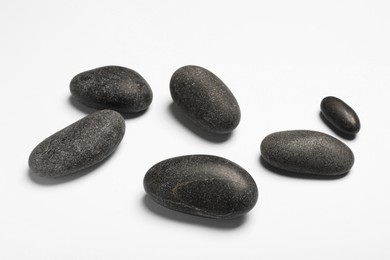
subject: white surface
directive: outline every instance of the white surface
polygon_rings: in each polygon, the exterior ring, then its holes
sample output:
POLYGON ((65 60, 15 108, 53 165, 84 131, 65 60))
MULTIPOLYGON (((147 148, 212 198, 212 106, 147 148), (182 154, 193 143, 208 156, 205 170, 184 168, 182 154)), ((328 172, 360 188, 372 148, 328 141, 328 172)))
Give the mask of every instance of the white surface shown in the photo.
POLYGON ((0 226, 0 259, 212 259, 389 259, 390 226, 389 121, 390 53, 390 1, 382 1, 199 1, 3 1, 0 5, 0 45, 1 103, 0 226), (89 174, 65 181, 46 181, 29 173, 27 162, 31 150, 43 139, 86 115, 87 111, 70 103, 69 81, 79 72, 110 64, 128 67, 137 71, 148 81, 154 91, 154 100, 149 110, 141 116, 126 120, 127 131, 121 145, 112 157, 89 174), (166 210, 145 199, 142 182, 145 173, 153 164, 170 157, 197 153, 213 154, 233 160, 249 171, 257 183, 260 195, 258 203, 244 220, 221 222, 188 216, 166 210), (362 122, 362 130, 354 141, 343 140, 354 152, 356 159, 353 169, 345 178, 329 181, 299 179, 278 175, 267 170, 259 163, 259 146, 262 139, 271 132, 290 129, 312 129, 335 135, 319 118, 319 102, 327 95, 334 95, 344 100, 356 110, 362 122), (235 95, 241 107, 242 121, 230 139, 224 142, 208 139, 183 125, 170 111, 169 79, 176 69, 187 64, 200 65, 212 71, 226 83, 235 95))

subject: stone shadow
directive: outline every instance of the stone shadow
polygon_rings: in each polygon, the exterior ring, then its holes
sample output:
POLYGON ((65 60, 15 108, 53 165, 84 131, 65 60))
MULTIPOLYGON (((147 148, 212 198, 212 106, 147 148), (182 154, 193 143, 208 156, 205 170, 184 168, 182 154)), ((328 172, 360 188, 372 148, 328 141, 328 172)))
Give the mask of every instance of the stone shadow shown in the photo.
POLYGON ((229 230, 237 228, 244 224, 248 218, 245 215, 237 218, 231 219, 215 219, 191 215, 175 211, 164 207, 153 201, 149 196, 145 194, 142 199, 142 203, 144 207, 153 213, 167 219, 188 224, 204 226, 210 228, 225 230, 229 230))

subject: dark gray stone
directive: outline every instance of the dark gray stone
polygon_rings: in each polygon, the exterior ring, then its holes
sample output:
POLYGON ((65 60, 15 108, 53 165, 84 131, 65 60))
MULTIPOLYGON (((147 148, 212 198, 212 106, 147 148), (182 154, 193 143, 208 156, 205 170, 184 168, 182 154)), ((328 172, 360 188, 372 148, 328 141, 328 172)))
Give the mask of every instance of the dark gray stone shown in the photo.
POLYGON ((273 133, 265 137, 261 144, 261 151, 262 157, 267 163, 276 168, 290 172, 297 173, 309 176, 328 177, 330 178, 345 175, 352 167, 354 163, 354 156, 349 147, 337 139, 329 135, 320 132, 305 130, 295 130, 293 131, 285 131, 273 133))
POLYGON ((144 186, 145 190, 154 201, 170 209, 193 215, 219 219, 228 219, 240 216, 248 212, 255 206, 258 196, 258 192, 256 184, 250 174, 238 165, 226 159, 209 155, 190 155, 186 156, 177 157, 165 160, 153 166, 146 174, 144 178, 144 186))
POLYGON ((215 75, 211 72, 201 67, 195 66, 184 66, 176 71, 173 75, 170 82, 170 91, 173 100, 195 124, 212 133, 224 134, 229 133, 237 127, 240 121, 241 115, 240 109, 237 101, 226 85, 215 75))
POLYGON ((110 110, 102 110, 89 115, 54 134, 43 141, 31 152, 29 159, 29 167, 40 176, 55 177, 65 176, 89 167, 105 159, 114 151, 121 141, 125 132, 125 125, 123 117, 117 112, 110 110))
POLYGON ((360 129, 360 121, 358 116, 354 110, 350 106, 340 99, 336 97, 328 96, 323 99, 320 106, 322 114, 326 120, 338 130, 345 134, 350 135, 354 135, 358 133, 360 129))
POLYGON ((83 72, 75 76, 70 83, 70 90, 73 96, 80 102, 87 106, 99 109, 111 109, 123 113, 131 113, 143 111, 148 108, 152 101, 153 95, 151 88, 142 76, 136 72, 127 68, 116 66, 106 66, 83 72))

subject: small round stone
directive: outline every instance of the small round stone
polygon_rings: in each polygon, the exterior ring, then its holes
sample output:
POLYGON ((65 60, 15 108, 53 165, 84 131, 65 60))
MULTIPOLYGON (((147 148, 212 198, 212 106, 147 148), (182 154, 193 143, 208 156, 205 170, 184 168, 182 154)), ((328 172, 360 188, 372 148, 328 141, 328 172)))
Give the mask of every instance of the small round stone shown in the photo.
POLYGON ((240 121, 241 115, 240 109, 237 101, 232 93, 224 83, 213 73, 202 67, 189 65, 179 68, 173 75, 170 82, 170 90, 173 101, 196 125, 212 133, 221 134, 231 133, 238 125, 240 121))
POLYGON ((110 110, 101 110, 87 116, 54 134, 37 145, 30 155, 29 160, 29 166, 37 175, 45 177, 59 177, 74 173, 96 164, 108 157, 114 151, 121 141, 125 132, 125 123, 123 117, 117 112, 110 110))
POLYGON ((168 159, 154 165, 146 174, 144 178, 144 189, 155 202, 173 210, 193 215, 218 219, 228 219, 238 217, 248 212, 255 206, 258 196, 258 192, 256 184, 248 172, 238 165, 224 158, 208 155, 189 155, 168 159))
POLYGON ((143 111, 148 108, 152 101, 153 95, 151 88, 144 78, 136 72, 128 68, 117 66, 105 66, 80 73, 73 78, 70 84, 70 90, 73 97, 80 102, 87 106, 98 109, 111 109, 123 113, 131 113, 143 111))
POLYGON ((285 131, 273 133, 265 137, 262 142, 260 147, 262 157, 267 163, 276 168, 290 172, 301 174, 305 176, 329 177, 330 178, 345 175, 352 167, 354 163, 354 156, 350 148, 342 142, 331 136, 320 132, 305 130, 294 130, 292 131, 285 131))
POLYGON ((322 114, 326 120, 338 130, 345 134, 350 135, 354 135, 358 133, 360 129, 360 121, 358 116, 354 110, 350 106, 340 99, 336 97, 328 96, 323 99, 320 106, 322 114))

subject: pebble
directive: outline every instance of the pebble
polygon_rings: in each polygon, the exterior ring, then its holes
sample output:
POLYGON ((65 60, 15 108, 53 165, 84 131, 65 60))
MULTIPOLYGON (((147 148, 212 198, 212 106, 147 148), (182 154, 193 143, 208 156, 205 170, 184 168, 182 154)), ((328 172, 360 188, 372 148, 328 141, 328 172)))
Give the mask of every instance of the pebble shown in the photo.
POLYGON ((261 144, 261 153, 262 157, 267 163, 276 168, 290 172, 301 174, 305 176, 322 177, 328 177, 330 178, 341 177, 347 173, 352 167, 354 162, 354 156, 349 147, 337 139, 329 135, 320 132, 305 130, 294 130, 292 131, 285 131, 273 133, 265 137, 261 144))
POLYGON ((322 114, 326 120, 338 130, 345 134, 350 135, 354 135, 358 133, 360 129, 360 121, 358 116, 354 110, 350 106, 340 99, 336 97, 328 96, 323 99, 320 106, 322 114))
POLYGON ((144 178, 144 189, 155 202, 173 210, 193 215, 218 219, 228 219, 238 217, 248 212, 255 206, 258 196, 258 192, 256 184, 248 172, 238 165, 224 158, 208 155, 189 155, 168 159, 154 165, 146 174, 144 178))
POLYGON ((110 110, 101 110, 87 116, 63 129, 54 134, 43 141, 31 152, 29 159, 29 167, 38 175, 44 177, 61 177, 87 168, 105 159, 114 151, 121 141, 125 132, 125 125, 123 117, 117 112, 110 110))
POLYGON ((221 134, 226 134, 232 132, 238 125, 240 121, 241 115, 240 109, 237 101, 232 93, 224 83, 213 73, 202 67, 189 65, 179 68, 173 75, 170 82, 170 90, 173 101, 196 125, 212 133, 221 134))
POLYGON ((133 113, 142 111, 147 109, 151 103, 153 98, 152 90, 144 78, 136 72, 128 68, 117 66, 105 66, 80 73, 71 80, 70 89, 72 96, 77 100, 87 106, 99 109, 110 109, 115 110, 121 113, 133 113))

